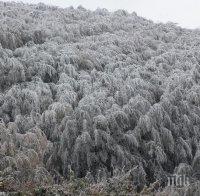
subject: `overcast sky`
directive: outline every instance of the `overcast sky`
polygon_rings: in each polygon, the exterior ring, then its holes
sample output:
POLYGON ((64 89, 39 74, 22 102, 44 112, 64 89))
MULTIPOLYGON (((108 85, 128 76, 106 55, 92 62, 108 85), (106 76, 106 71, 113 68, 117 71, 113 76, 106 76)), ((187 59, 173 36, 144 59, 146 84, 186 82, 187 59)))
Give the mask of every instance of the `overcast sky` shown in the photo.
MULTIPOLYGON (((72 6, 76 7, 81 4, 82 6, 89 9, 94 10, 98 7, 102 8, 106 8, 111 11, 119 9, 124 9, 130 12, 135 11, 139 15, 152 20, 156 22, 167 22, 169 21, 177 23, 183 27, 190 28, 196 28, 200 27, 200 0, 20 0, 27 3, 36 3, 41 2, 62 7, 67 7, 72 6)), ((8 0, 2 0, 5 1, 10 1, 8 0)))

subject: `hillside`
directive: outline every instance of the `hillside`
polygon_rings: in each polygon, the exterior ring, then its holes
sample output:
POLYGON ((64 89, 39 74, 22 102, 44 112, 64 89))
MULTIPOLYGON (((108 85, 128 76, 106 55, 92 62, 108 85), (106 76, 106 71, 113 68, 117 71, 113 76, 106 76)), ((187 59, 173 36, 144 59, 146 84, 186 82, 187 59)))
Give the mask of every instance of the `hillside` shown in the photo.
POLYGON ((112 12, 102 9, 91 11, 80 6, 76 9, 70 7, 65 9, 47 6, 43 4, 33 5, 0 2, 0 189, 10 191, 46 186, 82 180, 86 183, 94 184, 103 183, 110 180, 116 183, 120 176, 128 176, 135 192, 139 192, 154 182, 159 182, 161 188, 166 187, 167 179, 171 174, 183 174, 188 176, 192 182, 198 182, 200 175, 200 31, 184 29, 172 23, 158 24, 123 10, 112 12))

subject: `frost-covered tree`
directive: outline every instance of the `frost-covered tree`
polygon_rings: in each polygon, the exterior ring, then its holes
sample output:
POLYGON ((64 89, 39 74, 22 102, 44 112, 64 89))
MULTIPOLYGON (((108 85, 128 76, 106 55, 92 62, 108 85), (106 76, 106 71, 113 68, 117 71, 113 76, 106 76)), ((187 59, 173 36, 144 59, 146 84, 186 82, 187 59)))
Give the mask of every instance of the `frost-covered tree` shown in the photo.
POLYGON ((91 182, 101 182, 120 173, 132 173, 132 180, 139 191, 145 185, 157 180, 164 184, 166 180, 166 175, 173 172, 178 174, 184 171, 189 175, 198 175, 199 163, 200 119, 200 90, 199 86, 200 70, 199 66, 200 60, 200 30, 193 30, 183 29, 172 23, 158 24, 122 10, 111 13, 105 9, 90 11, 80 6, 76 9, 72 8, 63 9, 42 4, 32 5, 10 2, 0 2, 0 175, 13 186, 23 186, 27 183, 44 184, 58 183, 62 177, 72 181, 77 177, 85 178, 91 182), (122 167, 123 171, 119 172, 122 167))

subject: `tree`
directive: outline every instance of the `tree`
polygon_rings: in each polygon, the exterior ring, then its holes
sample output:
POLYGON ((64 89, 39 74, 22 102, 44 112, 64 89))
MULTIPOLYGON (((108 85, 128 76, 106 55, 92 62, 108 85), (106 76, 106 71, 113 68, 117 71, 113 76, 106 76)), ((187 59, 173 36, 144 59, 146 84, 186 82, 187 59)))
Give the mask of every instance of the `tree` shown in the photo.
POLYGON ((200 119, 200 101, 199 74, 200 52, 199 31, 184 29, 173 24, 157 24, 138 16, 134 13, 130 14, 123 10, 112 13, 104 9, 98 9, 93 12, 81 7, 63 9, 42 4, 34 5, 29 5, 18 3, 6 3, 0 2, 0 130, 0 173, 13 185, 24 187, 28 181, 37 185, 54 182, 58 183, 62 177, 76 181, 74 177, 87 177, 91 181, 103 180, 112 177, 121 167, 126 172, 133 171, 132 180, 139 190, 154 180, 165 181, 168 174, 174 172, 198 173, 199 163, 200 119))
POLYGON ((162 139, 162 143, 164 147, 164 149, 166 150, 167 154, 168 152, 172 154, 174 153, 175 145, 174 139, 172 134, 171 131, 163 127, 161 130, 161 134, 160 134, 162 139))
POLYGON ((74 168, 77 176, 80 177, 84 177, 86 174, 88 169, 91 167, 90 162, 91 162, 90 158, 91 158, 90 154, 90 150, 92 143, 91 137, 90 136, 87 132, 83 132, 80 136, 78 136, 75 142, 75 145, 73 155, 74 168))

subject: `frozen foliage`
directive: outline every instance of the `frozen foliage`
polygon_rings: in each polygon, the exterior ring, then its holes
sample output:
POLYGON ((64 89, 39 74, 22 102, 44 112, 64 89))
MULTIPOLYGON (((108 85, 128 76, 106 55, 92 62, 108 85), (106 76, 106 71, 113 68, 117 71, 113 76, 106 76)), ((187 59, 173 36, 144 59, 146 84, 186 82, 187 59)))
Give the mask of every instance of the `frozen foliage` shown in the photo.
POLYGON ((68 180, 73 176, 80 178, 86 177, 93 182, 100 182, 115 175, 119 171, 132 173, 134 185, 140 190, 147 184, 158 180, 162 183, 165 176, 171 173, 188 171, 193 178, 199 179, 200 159, 200 31, 183 29, 171 23, 163 24, 156 24, 151 21, 139 17, 134 13, 128 13, 122 10, 111 13, 104 9, 98 9, 93 12, 80 7, 63 9, 56 7, 50 7, 43 4, 33 5, 0 2, 0 176, 9 182, 12 187, 14 180, 17 188, 27 183, 43 184, 48 183, 57 183, 64 178, 68 180))

